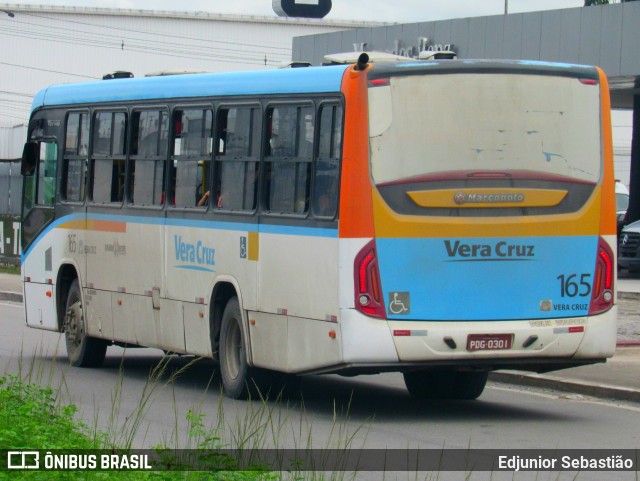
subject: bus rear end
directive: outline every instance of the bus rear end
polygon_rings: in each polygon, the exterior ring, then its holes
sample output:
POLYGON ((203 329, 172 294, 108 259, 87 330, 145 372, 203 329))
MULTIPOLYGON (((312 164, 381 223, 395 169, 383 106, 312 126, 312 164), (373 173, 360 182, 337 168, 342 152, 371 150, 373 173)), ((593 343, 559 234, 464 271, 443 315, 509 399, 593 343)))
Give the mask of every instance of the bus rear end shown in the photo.
MULTIPOLYGON (((370 369, 395 363, 404 373, 409 391, 421 397, 475 398, 483 389, 487 371, 508 368, 541 372, 600 361, 613 355, 616 338, 615 273, 615 208, 608 89, 605 76, 596 68, 529 62, 447 61, 369 67, 367 71, 368 159, 358 158, 371 181, 357 186, 364 199, 359 229, 340 225, 345 248, 353 258, 353 304, 344 310, 343 329, 350 336, 362 336, 360 343, 345 341, 345 361, 370 369)), ((342 198, 347 204, 357 188, 343 184, 342 198)), ((349 158, 348 132, 345 133, 345 164, 349 158)), ((349 215, 341 209, 341 223, 349 222, 349 215)))

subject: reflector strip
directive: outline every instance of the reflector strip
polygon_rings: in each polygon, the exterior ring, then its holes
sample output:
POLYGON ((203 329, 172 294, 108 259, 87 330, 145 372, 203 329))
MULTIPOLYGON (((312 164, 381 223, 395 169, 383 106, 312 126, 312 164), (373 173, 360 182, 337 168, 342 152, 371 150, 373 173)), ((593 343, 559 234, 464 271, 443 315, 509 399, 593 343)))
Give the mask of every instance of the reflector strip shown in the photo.
POLYGON ((388 86, 390 85, 390 79, 388 78, 380 78, 378 79, 370 80, 368 83, 369 87, 373 87, 388 86))
POLYGON ((567 327, 555 328, 553 329, 554 334, 578 333, 580 333, 584 332, 584 326, 569 326, 571 327, 567 327))
POLYGON ((397 337, 418 336, 427 336, 427 330, 393 330, 393 335, 397 337))

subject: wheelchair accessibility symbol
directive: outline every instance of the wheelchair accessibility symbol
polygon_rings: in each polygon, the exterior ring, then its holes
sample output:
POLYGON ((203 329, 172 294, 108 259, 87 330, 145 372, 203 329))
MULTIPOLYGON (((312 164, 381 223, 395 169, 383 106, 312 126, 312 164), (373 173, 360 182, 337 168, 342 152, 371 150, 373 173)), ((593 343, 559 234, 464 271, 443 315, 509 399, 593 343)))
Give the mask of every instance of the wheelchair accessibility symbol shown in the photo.
POLYGON ((389 295, 389 305, 388 307, 390 312, 395 315, 406 315, 410 314, 410 292, 390 292, 389 295))

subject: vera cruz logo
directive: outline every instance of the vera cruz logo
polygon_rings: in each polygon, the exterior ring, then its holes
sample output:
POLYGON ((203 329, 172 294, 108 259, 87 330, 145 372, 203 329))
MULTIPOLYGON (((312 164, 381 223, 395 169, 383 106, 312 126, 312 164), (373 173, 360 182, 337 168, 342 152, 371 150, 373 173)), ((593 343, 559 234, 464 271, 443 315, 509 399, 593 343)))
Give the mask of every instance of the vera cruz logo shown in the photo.
POLYGON ((534 260, 536 254, 535 245, 514 243, 503 241, 498 241, 494 243, 479 243, 475 244, 469 243, 464 243, 459 240, 445 240, 444 243, 447 255, 451 261, 519 261, 534 260))
POLYGON ((185 269, 197 270, 209 272, 215 272, 211 267, 215 266, 215 248, 206 247, 200 239, 194 244, 183 241, 182 236, 174 235, 174 245, 176 261, 183 263, 175 267, 185 269))

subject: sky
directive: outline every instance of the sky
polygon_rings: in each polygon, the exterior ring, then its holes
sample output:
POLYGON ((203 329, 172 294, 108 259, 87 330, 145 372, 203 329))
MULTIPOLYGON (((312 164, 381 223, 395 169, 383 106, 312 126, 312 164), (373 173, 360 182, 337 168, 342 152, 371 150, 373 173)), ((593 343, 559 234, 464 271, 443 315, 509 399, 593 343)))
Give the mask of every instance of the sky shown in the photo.
MULTIPOLYGON (((339 20, 394 22, 414 22, 466 17, 503 14, 505 10, 505 0, 350 0, 332 0, 332 9, 325 19, 339 20)), ((203 11, 217 13, 270 16, 275 16, 271 0, 95 0, 91 1, 69 0, 34 0, 20 3, 48 5, 157 10, 190 11, 203 11)), ((517 13, 544 10, 580 7, 584 5, 584 0, 506 0, 508 13, 517 13)))

